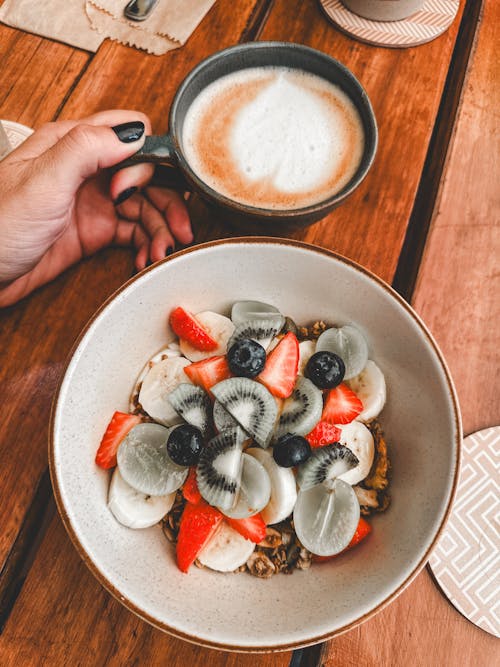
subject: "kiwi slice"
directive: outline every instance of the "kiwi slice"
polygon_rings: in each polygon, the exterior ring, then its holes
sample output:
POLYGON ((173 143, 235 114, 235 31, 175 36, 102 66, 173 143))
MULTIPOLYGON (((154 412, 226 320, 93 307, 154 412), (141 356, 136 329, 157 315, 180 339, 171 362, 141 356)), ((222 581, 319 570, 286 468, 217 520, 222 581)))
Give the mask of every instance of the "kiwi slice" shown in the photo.
POLYGON ((268 447, 275 425, 278 412, 277 404, 274 398, 264 385, 247 378, 237 377, 224 380, 211 388, 211 392, 226 410, 257 443, 264 447, 268 447))
POLYGON ((323 396, 321 390, 317 387, 308 379, 302 376, 298 376, 294 389, 290 397, 284 401, 283 408, 274 435, 276 440, 287 433, 291 433, 297 435, 305 435, 310 432, 321 418, 323 407, 323 396))
POLYGON ((234 419, 219 401, 215 399, 213 407, 213 418, 214 424, 216 429, 219 433, 227 429, 239 426, 238 422, 234 419))
POLYGON ((188 423, 200 429, 204 437, 207 437, 211 429, 211 421, 212 405, 207 393, 201 387, 188 383, 180 383, 168 396, 168 401, 177 413, 188 423))
POLYGON ((279 313, 277 313, 265 318, 257 318, 244 321, 236 327, 227 345, 228 350, 238 341, 244 339, 251 339, 257 342, 267 349, 272 340, 281 330, 284 324, 285 320, 284 316, 279 313))
POLYGON ((229 510, 235 502, 240 486, 242 467, 242 452, 246 434, 238 427, 224 431, 208 442, 201 452, 197 467, 197 484, 201 495, 207 502, 224 510, 229 510))
POLYGON ((298 467, 297 481, 300 488, 305 490, 327 481, 331 481, 342 475, 357 466, 359 461, 352 451, 343 445, 336 443, 315 449, 309 459, 298 467))

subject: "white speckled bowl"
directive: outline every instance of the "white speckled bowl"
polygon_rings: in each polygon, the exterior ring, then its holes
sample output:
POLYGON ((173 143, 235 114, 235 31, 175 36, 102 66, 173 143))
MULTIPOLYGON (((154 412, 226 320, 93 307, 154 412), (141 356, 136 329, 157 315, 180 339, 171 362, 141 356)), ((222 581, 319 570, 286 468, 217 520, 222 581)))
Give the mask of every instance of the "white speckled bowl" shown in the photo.
POLYGON ((132 611, 159 628, 185 639, 220 649, 247 651, 285 650, 318 642, 339 634, 368 618, 400 593, 424 565, 447 516, 457 478, 461 430, 458 403, 446 365, 429 332, 408 305, 384 283, 355 264, 325 250, 286 240, 249 238, 215 242, 180 252, 133 278, 100 309, 84 330, 70 359, 54 403, 51 427, 50 468, 57 503, 66 527, 78 551, 99 581, 132 611), (187 576, 176 568, 173 549, 158 527, 134 532, 118 524, 106 507, 108 474, 94 465, 94 455, 113 410, 127 410, 130 390, 145 361, 172 335, 167 326, 168 311, 180 303, 195 312, 206 309, 226 312, 237 299, 260 299, 274 304, 300 324, 320 319, 341 323, 355 322, 366 334, 372 356, 386 375, 389 399, 381 417, 390 448, 393 471, 391 508, 373 520, 373 532, 364 544, 330 562, 264 581, 245 574, 222 574, 192 567, 187 576))

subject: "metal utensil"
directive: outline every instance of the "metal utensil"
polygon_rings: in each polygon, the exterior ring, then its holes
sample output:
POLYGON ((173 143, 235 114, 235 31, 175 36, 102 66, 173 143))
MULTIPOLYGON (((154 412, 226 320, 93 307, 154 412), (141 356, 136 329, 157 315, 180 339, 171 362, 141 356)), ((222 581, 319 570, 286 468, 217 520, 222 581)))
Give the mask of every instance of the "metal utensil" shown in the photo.
POLYGON ((131 20, 138 21, 142 21, 148 18, 151 13, 158 2, 158 0, 132 0, 125 6, 124 13, 125 17, 131 20))

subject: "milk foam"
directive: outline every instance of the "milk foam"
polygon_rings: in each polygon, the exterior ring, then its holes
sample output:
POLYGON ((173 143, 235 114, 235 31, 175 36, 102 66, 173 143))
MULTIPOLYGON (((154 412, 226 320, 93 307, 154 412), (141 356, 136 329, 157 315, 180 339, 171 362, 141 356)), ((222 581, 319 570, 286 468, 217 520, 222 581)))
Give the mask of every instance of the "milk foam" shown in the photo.
POLYGON ((187 161, 198 176, 212 188, 234 200, 253 206, 277 209, 300 208, 325 199, 341 189, 355 173, 363 152, 364 136, 361 120, 353 102, 340 88, 317 76, 300 70, 274 67, 245 69, 225 76, 205 88, 193 102, 185 117, 182 142, 187 161))
POLYGON ((342 125, 332 114, 328 106, 320 97, 289 80, 291 76, 281 72, 276 80, 258 94, 256 98, 242 109, 235 120, 230 139, 231 153, 239 169, 251 181, 269 179, 276 188, 285 192, 302 192, 321 185, 336 168, 342 153, 342 137, 337 135, 336 127, 342 125))

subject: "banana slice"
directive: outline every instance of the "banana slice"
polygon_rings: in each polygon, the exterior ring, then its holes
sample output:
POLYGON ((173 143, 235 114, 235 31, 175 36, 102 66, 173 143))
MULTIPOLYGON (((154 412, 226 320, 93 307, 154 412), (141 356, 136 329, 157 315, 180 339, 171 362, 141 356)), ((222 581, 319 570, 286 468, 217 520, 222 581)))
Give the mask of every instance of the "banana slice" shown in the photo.
POLYGON ((198 556, 198 559, 201 564, 211 569, 223 572, 231 572, 244 565, 255 549, 255 544, 244 537, 226 523, 222 522, 220 527, 198 556))
POLYGON ((381 370, 373 361, 369 360, 361 373, 355 377, 346 382, 361 400, 363 404, 363 411, 358 415, 357 421, 368 422, 377 417, 384 407, 386 400, 386 385, 384 376, 381 370))
POLYGON ((144 378, 139 394, 139 402, 146 413, 159 423, 166 426, 170 426, 182 423, 182 419, 174 409, 168 399, 169 394, 182 383, 193 383, 183 370, 191 363, 182 356, 176 356, 160 361, 153 366, 144 378))
POLYGON ((268 450, 253 447, 246 450, 245 453, 252 456, 259 461, 268 473, 271 483, 271 493, 269 502, 261 512, 262 518, 267 525, 277 523, 287 518, 293 511, 297 497, 297 490, 295 476, 292 469, 279 466, 274 460, 272 453, 268 450))
POLYGON ((346 425, 339 425, 341 432, 340 443, 348 448, 356 456, 359 461, 358 465, 352 469, 340 475, 338 478, 352 485, 354 485, 361 481, 369 474, 374 458, 374 442, 372 434, 365 425, 358 421, 354 421, 346 425))
POLYGON ((180 349, 177 342, 171 342, 150 359, 144 367, 138 377, 134 386, 134 390, 130 398, 129 407, 129 412, 133 412, 136 407, 134 397, 138 395, 143 381, 146 376, 154 365, 168 358, 177 357, 181 356, 180 349))
POLYGON ((108 495, 108 507, 119 522, 128 528, 139 529, 146 528, 155 525, 171 510, 175 497, 175 492, 162 496, 149 496, 141 493, 132 488, 122 477, 117 467, 113 472, 108 495))
POLYGON ((304 375, 304 370, 310 357, 315 353, 316 349, 316 341, 310 340, 306 340, 299 343, 299 355, 298 374, 304 375))
POLYGON ((181 353, 188 359, 193 362, 199 361, 210 357, 224 355, 227 350, 227 344, 234 331, 235 327, 232 321, 227 317, 212 311, 204 311, 195 315, 196 319, 214 340, 218 343, 218 347, 214 350, 208 351, 202 351, 195 348, 184 340, 180 340, 179 344, 181 353))

